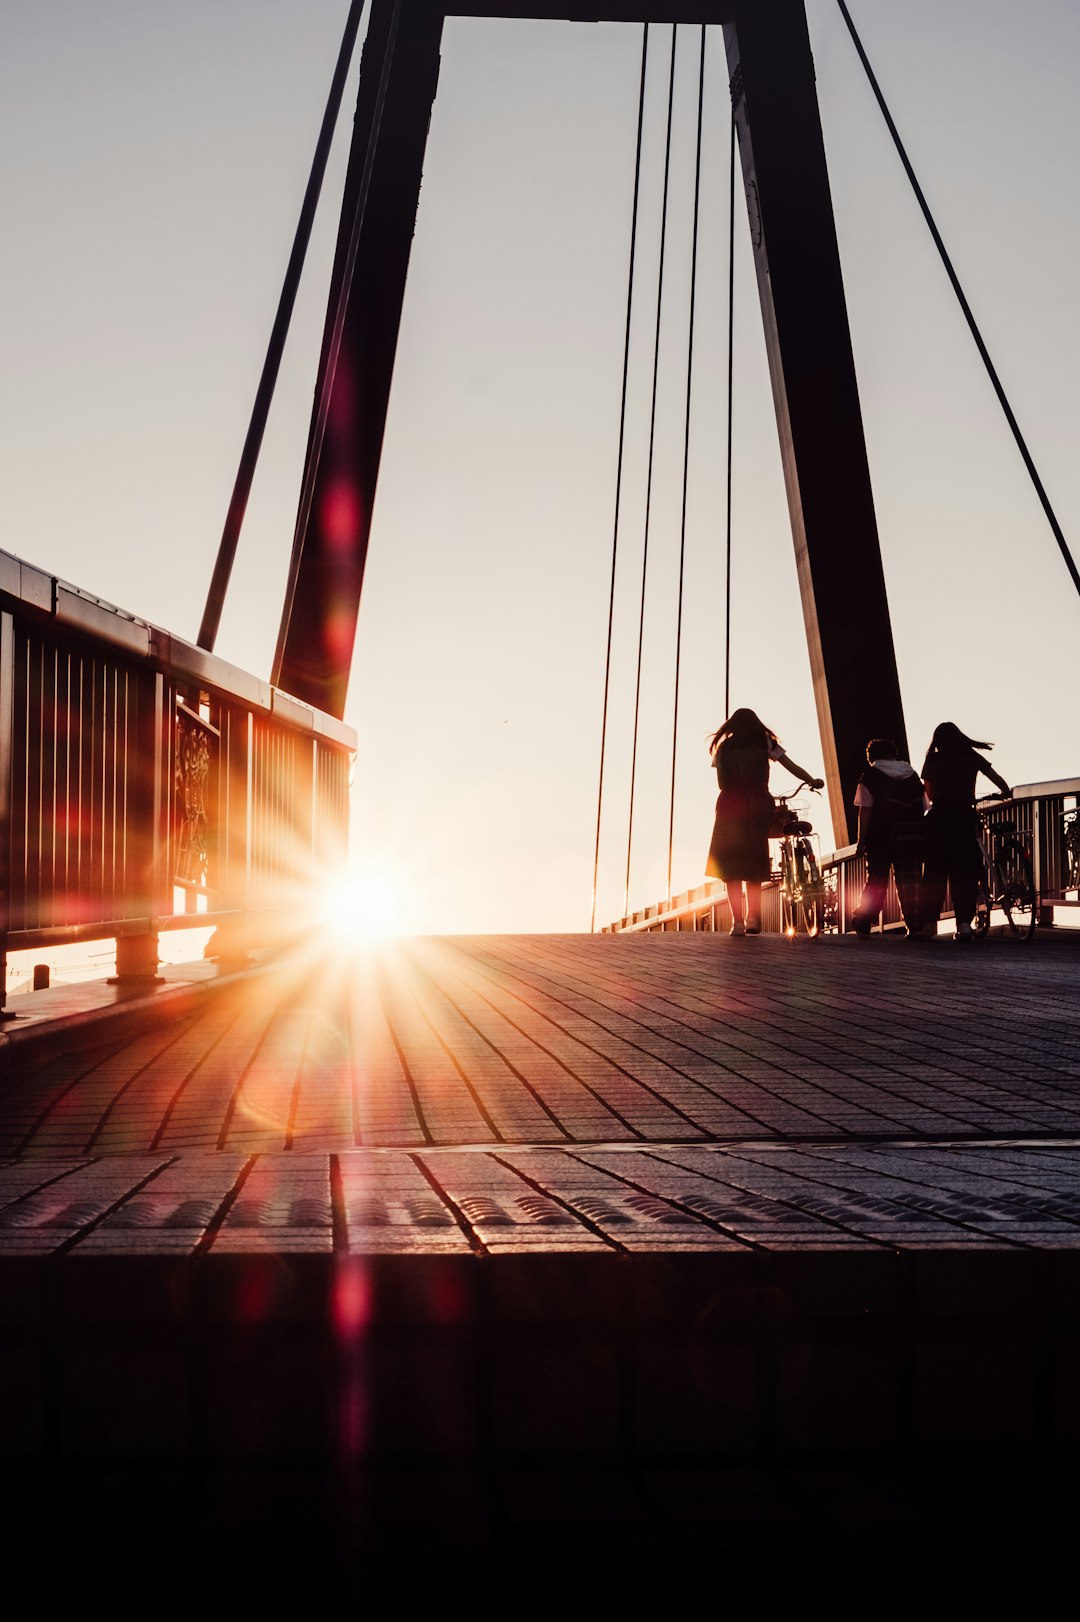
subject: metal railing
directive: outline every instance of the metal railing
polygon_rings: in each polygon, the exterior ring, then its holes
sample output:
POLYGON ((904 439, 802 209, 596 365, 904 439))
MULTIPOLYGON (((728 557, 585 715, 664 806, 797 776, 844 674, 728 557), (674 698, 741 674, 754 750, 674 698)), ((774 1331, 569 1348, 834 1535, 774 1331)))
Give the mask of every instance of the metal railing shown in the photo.
MULTIPOLYGON (((1030 845, 1041 925, 1052 926, 1054 908, 1080 906, 1080 777, 1016 787, 1011 801, 986 800, 979 803, 990 824, 1013 823, 1030 845)), ((604 932, 683 931, 726 931, 732 921, 722 881, 711 881, 604 925, 604 932)), ((853 916, 866 881, 866 862, 853 845, 822 857, 821 863, 826 888, 825 929, 844 933, 853 927, 853 916)), ((762 928, 765 933, 782 933, 779 880, 775 877, 762 888, 762 928)), ((894 882, 891 876, 882 913, 882 928, 901 928, 902 917, 894 882)))
POLYGON ((356 743, 354 731, 218 658, 0 551, 0 1008, 8 951, 115 937, 118 978, 154 975, 160 930, 213 924, 220 929, 223 955, 241 955, 276 925, 312 914, 314 894, 347 855, 349 776, 356 743))

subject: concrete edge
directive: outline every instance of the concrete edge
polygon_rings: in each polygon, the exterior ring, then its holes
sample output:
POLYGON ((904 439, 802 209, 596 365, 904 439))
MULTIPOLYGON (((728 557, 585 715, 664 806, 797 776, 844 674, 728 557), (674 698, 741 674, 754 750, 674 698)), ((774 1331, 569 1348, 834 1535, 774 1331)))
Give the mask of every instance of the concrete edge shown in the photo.
POLYGON ((135 994, 105 1005, 20 1026, 13 1021, 0 1027, 0 1077, 6 1076, 15 1060, 26 1053, 45 1058, 62 1051, 81 1050, 128 1034, 152 1020, 170 1022, 186 1013, 193 1004, 209 995, 235 989, 296 966, 295 960, 280 959, 201 980, 168 984, 155 991, 135 994))

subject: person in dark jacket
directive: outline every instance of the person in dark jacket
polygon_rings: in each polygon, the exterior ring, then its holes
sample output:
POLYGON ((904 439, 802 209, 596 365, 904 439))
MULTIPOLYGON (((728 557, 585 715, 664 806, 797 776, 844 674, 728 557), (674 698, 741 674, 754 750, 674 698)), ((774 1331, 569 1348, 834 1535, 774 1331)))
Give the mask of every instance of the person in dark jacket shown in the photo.
POLYGON ((930 805, 925 821, 924 874, 924 918, 933 925, 941 912, 946 884, 950 887, 956 926, 956 941, 962 944, 971 941, 978 881, 984 859, 978 841, 978 815, 975 809, 975 791, 977 776, 984 775, 1008 798, 1012 789, 978 750, 992 748, 991 744, 970 739, 952 722, 944 722, 935 729, 921 774, 930 805))
POLYGON ((917 939, 921 932, 922 829, 925 806, 922 780, 891 739, 872 739, 866 747, 867 768, 859 779, 855 797, 859 826, 858 847, 867 860, 867 881, 853 921, 856 934, 868 936, 882 911, 890 872, 894 873, 899 901, 908 936, 917 939))
POLYGON ((724 880, 732 915, 731 934, 737 936, 761 933, 761 885, 770 875, 768 842, 775 806, 769 790, 769 765, 775 760, 813 788, 823 788, 823 780, 815 778, 788 758, 774 733, 750 709, 739 708, 727 719, 709 741, 710 759, 717 772, 719 791, 706 870, 708 876, 724 880))

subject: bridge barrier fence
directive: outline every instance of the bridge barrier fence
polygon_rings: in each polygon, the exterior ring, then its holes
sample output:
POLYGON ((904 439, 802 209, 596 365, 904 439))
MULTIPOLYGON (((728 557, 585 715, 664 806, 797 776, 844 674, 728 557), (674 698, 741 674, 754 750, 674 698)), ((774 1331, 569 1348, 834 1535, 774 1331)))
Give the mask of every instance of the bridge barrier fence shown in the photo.
MULTIPOLYGON (((216 925, 221 957, 240 956, 315 917, 318 896, 347 857, 349 786, 356 741, 352 728, 301 703, 233 665, 30 566, 0 551, 0 970, 10 951, 115 938, 119 980, 153 977, 157 967, 159 931, 216 925)), ((5 996, 6 974, 0 974, 0 1008, 5 996)))
MULTIPOLYGON (((1008 823, 1017 828, 1030 848, 1041 926, 1053 925, 1055 908, 1080 907, 1080 777, 1018 786, 1011 801, 986 800, 979 803, 991 828, 1008 823)), ((660 931, 727 931, 732 920, 722 881, 710 881, 629 914, 602 927, 605 933, 660 931)), ((866 881, 866 861, 853 844, 821 858, 825 895, 825 929, 843 933, 853 928, 853 917, 866 881)), ((783 933, 779 879, 776 873, 762 891, 762 928, 764 933, 783 933)), ((880 925, 885 930, 902 928, 903 922, 894 880, 890 877, 880 925)), ((942 917, 951 917, 949 894, 942 917)))

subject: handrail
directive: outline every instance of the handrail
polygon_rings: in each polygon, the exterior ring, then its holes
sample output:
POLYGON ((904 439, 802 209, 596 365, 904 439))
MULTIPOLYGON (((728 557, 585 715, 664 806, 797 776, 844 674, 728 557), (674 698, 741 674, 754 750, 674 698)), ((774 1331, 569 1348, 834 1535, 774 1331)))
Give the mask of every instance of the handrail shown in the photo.
POLYGON ((356 751, 356 731, 335 717, 317 710, 228 661, 55 576, 51 575, 0 549, 0 605, 36 618, 45 617, 59 628, 115 650, 127 659, 144 660, 156 669, 240 701, 256 711, 275 716, 285 725, 323 736, 349 750, 356 751))
POLYGON ((5 552, 0 552, 0 1010, 4 1000, 8 950, 79 940, 115 940, 119 979, 154 977, 160 930, 215 924, 230 957, 256 944, 282 914, 299 920, 347 853, 349 782, 357 742, 353 729, 243 670, 5 552))

